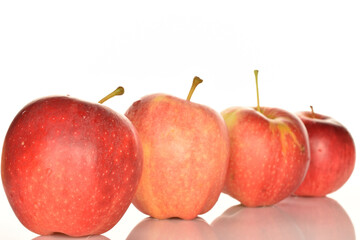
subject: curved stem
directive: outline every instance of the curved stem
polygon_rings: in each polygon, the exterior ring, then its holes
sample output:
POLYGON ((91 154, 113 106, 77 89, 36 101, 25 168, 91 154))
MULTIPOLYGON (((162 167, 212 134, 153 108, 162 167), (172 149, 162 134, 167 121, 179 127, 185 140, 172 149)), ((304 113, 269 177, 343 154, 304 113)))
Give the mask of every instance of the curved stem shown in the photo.
POLYGON ((109 99, 117 95, 123 95, 124 93, 124 88, 122 87, 118 87, 118 88, 103 98, 97 103, 103 104, 101 103, 103 103, 109 99))
POLYGON ((193 82, 190 90, 186 100, 189 101, 190 101, 191 98, 194 91, 198 84, 202 83, 203 81, 203 80, 196 76, 195 76, 193 80, 193 82))
POLYGON ((310 106, 311 110, 312 117, 315 118, 316 117, 315 114, 313 107, 314 106, 310 106))
POLYGON ((257 100, 257 111, 261 112, 260 104, 259 99, 259 95, 258 80, 258 72, 259 72, 258 70, 254 70, 256 84, 257 100))

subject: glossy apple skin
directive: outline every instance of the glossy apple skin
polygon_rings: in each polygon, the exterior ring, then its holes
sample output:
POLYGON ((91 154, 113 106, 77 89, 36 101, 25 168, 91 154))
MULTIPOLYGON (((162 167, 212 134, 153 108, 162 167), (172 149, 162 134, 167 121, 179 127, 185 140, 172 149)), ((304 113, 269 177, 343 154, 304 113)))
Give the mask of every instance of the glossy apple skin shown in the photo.
POLYGON ((255 207, 272 205, 286 198, 296 190, 304 178, 309 164, 309 143, 307 133, 305 127, 298 117, 284 110, 273 108, 261 108, 261 113, 252 108, 233 107, 222 112, 229 131, 230 141, 230 160, 223 192, 240 201, 244 205, 250 207, 255 207))
POLYGON ((324 196, 337 190, 345 184, 345 183, 350 177, 353 171, 355 163, 355 144, 350 134, 346 128, 338 122, 327 116, 316 114, 312 115, 312 112, 302 112, 297 114, 305 125, 309 134, 311 158, 310 165, 306 176, 303 182, 294 194, 301 196, 324 196))
POLYGON ((2 155, 1 172, 3 185, 10 204, 21 223, 30 230, 41 235, 47 235, 58 232, 73 236, 81 236, 99 234, 107 231, 117 223, 125 212, 131 202, 140 178, 142 167, 142 151, 136 131, 129 120, 107 107, 67 97, 60 96, 43 98, 30 103, 19 112, 9 127, 4 143, 2 155))
POLYGON ((229 142, 227 130, 223 120, 220 115, 208 107, 163 94, 152 94, 144 97, 132 105, 125 114, 132 122, 138 131, 143 148, 144 156, 144 170, 133 203, 140 211, 155 218, 162 219, 174 217, 185 219, 193 219, 199 214, 207 212, 216 202, 221 192, 224 183, 229 157, 229 142))

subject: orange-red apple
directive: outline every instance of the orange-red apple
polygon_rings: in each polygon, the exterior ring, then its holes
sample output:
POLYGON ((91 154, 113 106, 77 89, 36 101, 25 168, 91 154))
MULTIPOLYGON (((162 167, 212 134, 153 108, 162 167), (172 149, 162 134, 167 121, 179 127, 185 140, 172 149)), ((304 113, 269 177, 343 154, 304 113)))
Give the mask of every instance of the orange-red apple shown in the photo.
POLYGON ((155 218, 162 219, 177 217, 184 219, 193 219, 198 215, 206 212, 211 209, 216 202, 222 190, 228 165, 229 153, 229 142, 227 130, 224 121, 218 113, 206 106, 190 102, 190 98, 195 86, 203 80, 195 77, 192 87, 187 100, 180 99, 169 95, 161 94, 148 95, 135 102, 127 111, 125 115, 131 120, 138 132, 142 143, 144 155, 144 164, 143 171, 133 203, 140 211, 155 218))

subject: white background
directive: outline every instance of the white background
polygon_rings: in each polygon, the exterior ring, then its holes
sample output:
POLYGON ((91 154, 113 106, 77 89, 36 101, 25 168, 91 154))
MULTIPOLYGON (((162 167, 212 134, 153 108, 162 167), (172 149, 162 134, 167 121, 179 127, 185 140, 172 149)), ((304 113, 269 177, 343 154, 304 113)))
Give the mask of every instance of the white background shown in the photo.
MULTIPOLYGON (((1 106, 0 133, 1 145, 12 119, 25 104, 37 98, 50 95, 70 95, 84 100, 95 102, 120 85, 125 87, 125 95, 109 101, 105 104, 122 113, 136 100, 147 94, 161 92, 185 98, 195 74, 205 80, 194 93, 192 101, 210 106, 219 112, 231 106, 255 106, 256 100, 253 70, 259 68, 260 100, 261 105, 282 108, 292 112, 307 110, 312 104, 316 112, 331 116, 346 126, 352 134, 356 145, 360 146, 360 130, 358 116, 360 65, 360 1, 319 1, 309 0, 297 1, 263 0, 241 1, 157 1, 0 1, 0 98, 1 106)), ((360 236, 360 189, 360 167, 357 163, 353 175, 343 188, 329 196, 341 204, 351 219, 358 236, 360 236)), ((0 194, 0 239, 31 239, 37 236, 21 225, 11 210, 2 188, 0 194)), ((125 239, 136 224, 146 217, 131 206, 117 226, 104 235, 112 239, 125 239)), ((209 224, 225 210, 238 202, 223 194, 214 208, 208 213, 202 216, 209 224)))

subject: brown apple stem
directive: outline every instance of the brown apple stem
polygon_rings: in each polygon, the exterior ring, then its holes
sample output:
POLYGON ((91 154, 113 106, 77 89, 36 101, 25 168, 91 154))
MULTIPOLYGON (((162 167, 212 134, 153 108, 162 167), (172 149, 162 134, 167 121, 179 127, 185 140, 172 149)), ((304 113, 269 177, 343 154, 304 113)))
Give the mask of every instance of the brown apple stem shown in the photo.
POLYGON ((310 106, 313 119, 314 117, 315 119, 315 113, 313 107, 314 106, 310 106))
POLYGON ((196 76, 195 76, 193 80, 193 82, 191 88, 187 97, 187 101, 191 101, 190 100, 194 91, 198 84, 199 84, 203 82, 203 80, 196 76))
POLYGON ((103 98, 97 103, 103 104, 101 103, 103 103, 109 99, 117 95, 123 95, 124 93, 124 88, 122 87, 118 87, 118 88, 103 98))
POLYGON ((261 110, 259 100, 259 95, 258 80, 258 72, 259 72, 258 70, 254 70, 256 84, 257 98, 257 111, 260 112, 261 112, 261 110))

